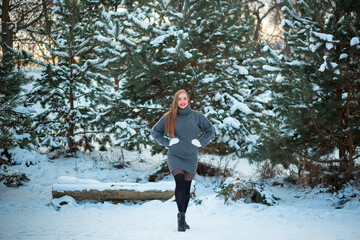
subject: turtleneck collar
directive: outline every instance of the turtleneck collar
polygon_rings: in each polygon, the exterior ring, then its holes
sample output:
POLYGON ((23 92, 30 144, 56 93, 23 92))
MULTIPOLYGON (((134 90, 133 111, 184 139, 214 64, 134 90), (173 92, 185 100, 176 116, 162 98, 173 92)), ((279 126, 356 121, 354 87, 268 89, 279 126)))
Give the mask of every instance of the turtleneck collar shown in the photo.
POLYGON ((180 115, 186 115, 190 113, 191 111, 191 109, 189 105, 184 109, 178 108, 177 113, 180 115))

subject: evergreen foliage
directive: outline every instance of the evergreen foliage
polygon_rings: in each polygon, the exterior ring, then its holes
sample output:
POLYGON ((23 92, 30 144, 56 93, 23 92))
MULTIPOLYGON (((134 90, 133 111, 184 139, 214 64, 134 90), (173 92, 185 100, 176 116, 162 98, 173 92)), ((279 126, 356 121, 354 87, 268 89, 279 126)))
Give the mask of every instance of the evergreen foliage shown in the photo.
POLYGON ((149 130, 170 107, 175 92, 180 89, 186 89, 190 95, 192 108, 201 111, 215 125, 216 135, 206 151, 219 154, 235 153, 239 156, 249 156, 252 161, 270 160, 272 165, 279 163, 287 167, 293 164, 297 165, 299 177, 309 175, 309 184, 330 183, 341 184, 354 178, 359 171, 357 162, 360 156, 360 32, 360 5, 357 0, 343 1, 339 0, 323 1, 319 0, 285 1, 282 10, 285 18, 282 23, 287 46, 283 51, 275 51, 265 44, 261 46, 253 40, 254 20, 251 8, 252 0, 158 0, 144 1, 122 0, 55 0, 52 14, 48 13, 44 2, 45 29, 29 31, 47 36, 51 42, 47 46, 49 53, 44 62, 35 59, 31 53, 7 48, 7 54, 25 59, 42 65, 44 69, 40 78, 35 80, 33 89, 28 96, 28 103, 35 104, 40 103, 44 111, 37 114, 34 123, 20 93, 25 77, 14 70, 14 63, 4 61, 0 62, 0 141, 0 150, 29 144, 32 135, 28 134, 31 123, 40 144, 55 148, 66 147, 68 152, 80 150, 93 150, 95 142, 104 150, 107 146, 118 145, 127 149, 141 150, 142 145, 151 145, 153 154, 166 150, 151 139, 149 130))
POLYGON ((95 45, 93 25, 97 18, 96 14, 98 4, 92 1, 78 0, 55 0, 53 10, 56 21, 48 19, 47 32, 53 40, 54 48, 48 47, 51 57, 56 59, 56 64, 46 64, 41 78, 35 81, 33 90, 29 96, 29 102, 40 103, 45 110, 37 116, 38 120, 36 130, 41 144, 53 148, 67 147, 67 152, 75 152, 81 147, 86 150, 93 150, 93 142, 106 141, 109 137, 104 134, 104 125, 102 125, 102 117, 108 110, 107 104, 111 98, 112 84, 106 74, 104 60, 98 57, 102 50, 95 45))
POLYGON ((17 146, 24 147, 32 146, 28 144, 34 143, 34 139, 30 132, 31 132, 30 128, 32 123, 32 112, 24 106, 25 99, 22 94, 22 87, 31 80, 20 72, 15 70, 13 62, 0 61, 0 66, 0 127, 0 149, 6 150, 17 146))
MULTIPOLYGON (((140 150, 140 146, 149 142, 149 131, 147 127, 140 116, 143 114, 137 106, 124 99, 120 86, 126 78, 130 68, 134 64, 138 65, 138 48, 141 41, 142 33, 134 30, 138 29, 133 25, 146 25, 143 21, 146 19, 145 10, 131 12, 132 7, 127 5, 130 12, 124 8, 114 12, 103 6, 100 7, 99 18, 95 25, 95 37, 99 46, 102 50, 98 57, 103 59, 106 64, 106 68, 108 72, 108 78, 113 82, 114 92, 112 99, 108 104, 109 110, 102 118, 107 124, 107 132, 113 134, 114 138, 114 144, 125 148, 131 150, 135 148, 140 150)), ((147 17, 152 17, 152 14, 147 17)))
POLYGON ((269 159, 275 163, 281 163, 286 166, 293 163, 299 168, 299 174, 309 174, 309 184, 314 185, 321 183, 340 184, 353 178, 356 166, 355 162, 360 156, 360 121, 359 117, 360 105, 360 44, 359 40, 360 18, 359 11, 360 7, 357 1, 327 1, 313 0, 301 1, 294 5, 288 0, 282 10, 286 19, 282 23, 285 30, 284 34, 291 50, 291 55, 275 52, 266 45, 263 50, 269 54, 268 65, 264 65, 264 69, 273 75, 271 87, 273 92, 273 115, 267 115, 267 122, 260 134, 260 140, 252 156, 253 160, 269 159))
MULTIPOLYGON (((254 98, 263 91, 255 91, 255 86, 259 78, 251 76, 255 45, 251 40, 253 25, 253 21, 247 1, 157 1, 148 3, 129 14, 129 21, 132 25, 137 46, 136 51, 129 50, 132 60, 122 85, 122 96, 131 103, 138 112, 138 116, 149 128, 169 109, 174 93, 181 88, 186 89, 189 93, 192 101, 191 105, 194 110, 199 109, 209 117, 216 129, 216 138, 208 148, 213 152, 223 154, 234 152, 240 155, 254 142, 245 141, 253 136, 256 116, 256 112, 261 112, 263 108, 261 103, 254 98)), ((155 152, 162 149, 155 147, 155 152)))

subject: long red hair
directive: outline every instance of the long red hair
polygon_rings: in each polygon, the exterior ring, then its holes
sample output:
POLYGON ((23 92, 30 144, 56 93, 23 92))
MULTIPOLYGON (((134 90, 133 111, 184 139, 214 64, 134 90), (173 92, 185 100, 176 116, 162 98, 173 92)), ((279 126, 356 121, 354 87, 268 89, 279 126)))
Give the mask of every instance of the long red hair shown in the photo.
POLYGON ((166 130, 168 134, 172 137, 175 137, 174 131, 175 133, 175 128, 177 120, 178 103, 179 95, 183 93, 187 94, 188 104, 190 104, 190 99, 189 95, 185 90, 181 89, 175 93, 171 108, 170 109, 166 114, 166 130))

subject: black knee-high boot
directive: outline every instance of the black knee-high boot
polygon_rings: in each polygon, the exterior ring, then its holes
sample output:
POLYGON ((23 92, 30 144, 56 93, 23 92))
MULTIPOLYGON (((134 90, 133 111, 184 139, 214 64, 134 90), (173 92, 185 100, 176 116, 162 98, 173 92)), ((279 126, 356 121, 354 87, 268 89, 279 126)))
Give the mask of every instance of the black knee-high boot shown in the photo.
POLYGON ((185 181, 184 174, 178 174, 174 176, 174 177, 176 185, 175 192, 175 198, 179 212, 181 212, 185 213, 185 181))
MULTIPOLYGON (((189 195, 191 195, 190 191, 191 187, 191 182, 193 181, 189 180, 191 181, 185 181, 185 205, 184 212, 186 213, 189 202, 191 196, 189 195)), ((186 222, 185 220, 185 225, 186 229, 190 229, 190 227, 186 222)))
POLYGON ((184 174, 178 174, 174 176, 176 185, 175 192, 175 197, 179 212, 177 216, 178 218, 178 231, 184 231, 186 230, 185 221, 185 181, 184 174))
POLYGON ((186 213, 189 202, 191 195, 190 197, 191 193, 190 195, 191 183, 193 181, 185 181, 185 201, 184 212, 186 213))

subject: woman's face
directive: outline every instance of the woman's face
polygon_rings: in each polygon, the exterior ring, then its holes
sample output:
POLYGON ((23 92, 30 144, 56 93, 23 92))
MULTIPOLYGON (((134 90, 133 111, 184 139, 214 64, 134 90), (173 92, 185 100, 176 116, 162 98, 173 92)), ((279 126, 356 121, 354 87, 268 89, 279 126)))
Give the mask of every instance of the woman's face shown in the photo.
POLYGON ((188 105, 188 98, 186 93, 181 93, 178 98, 178 107, 182 109, 186 108, 188 105))

